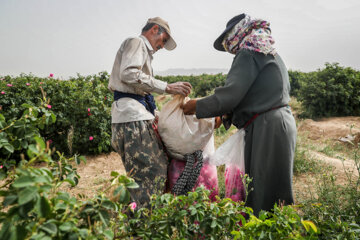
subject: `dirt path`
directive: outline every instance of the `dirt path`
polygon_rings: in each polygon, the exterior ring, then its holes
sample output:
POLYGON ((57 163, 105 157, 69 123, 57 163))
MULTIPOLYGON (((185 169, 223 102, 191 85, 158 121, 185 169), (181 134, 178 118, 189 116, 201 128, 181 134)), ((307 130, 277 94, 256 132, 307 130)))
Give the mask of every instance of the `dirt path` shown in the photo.
POLYGON ((357 167, 353 159, 343 159, 343 160, 336 158, 329 157, 324 154, 314 151, 310 151, 310 155, 316 159, 317 159, 324 162, 325 163, 334 167, 334 172, 338 173, 339 175, 346 174, 346 172, 350 174, 352 174, 358 177, 360 175, 357 171, 357 167))
POLYGON ((341 137, 345 137, 351 133, 354 135, 360 134, 360 117, 335 117, 331 118, 321 119, 316 121, 309 119, 304 120, 299 123, 298 132, 308 132, 308 138, 312 140, 316 140, 327 139, 337 140, 341 137))
POLYGON ((92 197, 98 192, 103 190, 110 185, 110 181, 111 177, 110 175, 112 171, 116 171, 122 174, 126 173, 123 165, 121 161, 121 157, 116 152, 112 152, 109 154, 103 154, 96 156, 86 156, 87 164, 82 163, 77 166, 77 171, 80 176, 79 184, 75 188, 68 190, 71 194, 75 195, 79 194, 83 194, 87 197, 92 197))

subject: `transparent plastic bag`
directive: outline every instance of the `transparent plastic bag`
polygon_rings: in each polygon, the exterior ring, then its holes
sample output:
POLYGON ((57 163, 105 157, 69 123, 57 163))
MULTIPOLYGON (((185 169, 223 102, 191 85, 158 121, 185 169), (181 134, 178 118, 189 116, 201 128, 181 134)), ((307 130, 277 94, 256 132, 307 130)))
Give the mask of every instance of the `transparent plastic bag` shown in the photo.
POLYGON ((245 139, 244 141, 245 133, 245 129, 241 129, 227 139, 215 152, 210 158, 210 162, 211 164, 217 166, 224 165, 234 165, 238 166, 243 173, 245 169, 244 161, 244 157, 245 139))
POLYGON ((245 201, 245 188, 243 179, 245 171, 244 155, 245 147, 245 133, 244 129, 241 129, 231 136, 226 142, 222 144, 210 158, 209 164, 217 166, 226 164, 225 177, 225 197, 230 198, 234 201, 245 201))
MULTIPOLYGON (((212 136, 208 142, 203 150, 204 163, 197 181, 193 189, 194 191, 198 187, 203 186, 210 191, 210 197, 209 195, 210 200, 215 201, 216 199, 215 195, 218 195, 218 183, 217 170, 216 166, 209 164, 209 156, 214 153, 214 137, 212 136)), ((185 167, 186 162, 181 160, 176 159, 172 159, 169 166, 168 173, 168 181, 170 189, 172 189, 185 167)))

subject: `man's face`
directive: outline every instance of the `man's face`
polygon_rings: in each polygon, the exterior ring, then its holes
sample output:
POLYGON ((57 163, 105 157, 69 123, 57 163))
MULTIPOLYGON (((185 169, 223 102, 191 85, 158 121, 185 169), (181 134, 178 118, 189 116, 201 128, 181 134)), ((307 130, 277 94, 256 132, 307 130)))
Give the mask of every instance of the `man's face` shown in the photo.
POLYGON ((154 26, 155 29, 153 29, 151 37, 151 39, 149 39, 149 41, 153 48, 155 52, 163 48, 167 41, 168 41, 169 37, 168 33, 164 32, 163 32, 160 34, 158 34, 158 30, 159 30, 158 26, 154 26))

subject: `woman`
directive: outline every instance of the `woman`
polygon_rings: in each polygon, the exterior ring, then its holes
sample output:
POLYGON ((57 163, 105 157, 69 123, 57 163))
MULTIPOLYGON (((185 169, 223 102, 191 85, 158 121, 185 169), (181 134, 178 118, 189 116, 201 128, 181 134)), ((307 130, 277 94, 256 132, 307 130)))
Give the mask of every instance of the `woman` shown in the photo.
POLYGON ((235 55, 233 62, 224 86, 215 89, 215 94, 199 100, 192 100, 182 107, 185 114, 196 114, 197 118, 205 118, 218 116, 229 115, 232 122, 238 129, 244 128, 246 133, 245 138, 245 171, 252 179, 249 189, 254 188, 248 195, 246 205, 253 208, 255 216, 262 210, 270 211, 275 204, 293 204, 292 183, 293 161, 296 139, 296 124, 288 104, 290 99, 289 95, 290 87, 287 70, 285 65, 273 46, 274 43, 268 21, 253 18, 246 14, 241 14, 234 17, 227 23, 225 31, 214 42, 215 49, 228 52, 235 55))

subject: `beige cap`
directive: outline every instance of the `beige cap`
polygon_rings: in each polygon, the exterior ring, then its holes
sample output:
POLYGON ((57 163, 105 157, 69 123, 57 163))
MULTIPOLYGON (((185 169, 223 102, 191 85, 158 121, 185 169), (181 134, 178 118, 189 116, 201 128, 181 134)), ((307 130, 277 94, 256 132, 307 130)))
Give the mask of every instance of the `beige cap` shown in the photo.
POLYGON ((164 46, 164 48, 168 50, 172 50, 176 48, 177 45, 173 38, 172 38, 170 29, 168 23, 166 21, 159 17, 155 17, 153 18, 149 18, 147 22, 148 23, 154 23, 159 25, 165 29, 165 30, 168 34, 169 35, 169 39, 168 40, 164 46))

